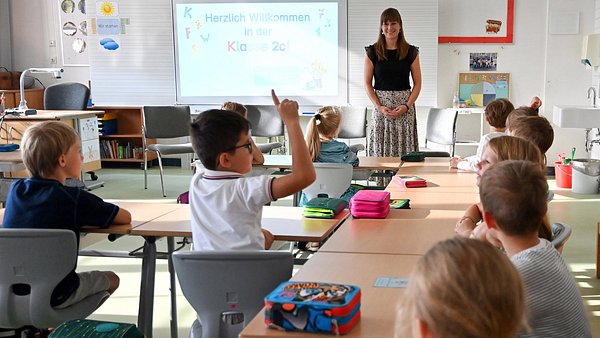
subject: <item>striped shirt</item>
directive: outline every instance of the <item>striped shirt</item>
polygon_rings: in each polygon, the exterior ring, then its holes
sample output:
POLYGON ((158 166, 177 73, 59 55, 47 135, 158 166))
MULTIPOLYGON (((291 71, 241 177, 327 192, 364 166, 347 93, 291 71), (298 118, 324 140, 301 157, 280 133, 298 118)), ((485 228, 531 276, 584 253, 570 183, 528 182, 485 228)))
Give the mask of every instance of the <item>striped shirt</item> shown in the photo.
POLYGON ((540 243, 533 247, 522 251, 511 257, 512 262, 520 273, 524 283, 528 312, 528 323, 531 331, 522 330, 519 337, 542 337, 546 338, 557 337, 567 337, 571 338, 586 337, 592 337, 591 330, 584 305, 576 284, 561 256, 547 240, 540 239, 540 243))

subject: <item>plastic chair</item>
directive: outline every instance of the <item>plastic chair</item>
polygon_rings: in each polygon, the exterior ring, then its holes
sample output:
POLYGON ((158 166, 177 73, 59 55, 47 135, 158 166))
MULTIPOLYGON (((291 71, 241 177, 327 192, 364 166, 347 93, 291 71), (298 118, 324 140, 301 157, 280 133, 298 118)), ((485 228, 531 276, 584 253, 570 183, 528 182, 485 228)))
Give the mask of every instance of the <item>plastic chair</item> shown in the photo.
POLYGON ((425 147, 419 150, 425 152, 427 157, 447 157, 454 156, 456 137, 456 122, 458 113, 456 109, 452 109, 430 108, 428 115, 425 140, 425 147), (452 153, 440 151, 432 151, 428 146, 428 142, 450 147, 452 153))
MULTIPOLYGON (((350 150, 358 154, 359 151, 363 151, 366 149, 368 140, 367 135, 367 107, 359 106, 346 106, 341 107, 343 115, 341 122, 340 130, 337 136, 340 139, 350 139, 365 138, 365 144, 359 144, 349 145, 350 150)), ((373 172, 372 170, 354 170, 353 173, 352 180, 367 180, 373 172)))
POLYGON ((561 223, 552 223, 552 239, 551 243, 561 254, 565 244, 570 237, 572 232, 571 227, 565 224, 561 223))
POLYGON ((293 258, 291 252, 262 250, 264 251, 208 251, 176 252, 172 255, 175 268, 183 294, 197 313, 199 321, 195 320, 190 333, 190 337, 228 337, 238 337, 239 332, 243 329, 264 306, 264 297, 273 290, 281 283, 288 280, 292 276, 293 258))
POLYGON ((147 189, 147 151, 153 151, 157 153, 160 173, 161 186, 163 197, 166 197, 163 176, 162 156, 176 154, 195 154, 190 142, 174 144, 149 144, 148 139, 171 138, 189 137, 189 129, 191 121, 190 106, 143 106, 143 118, 142 135, 144 151, 144 188, 147 189))
POLYGON ((253 137, 264 137, 268 138, 268 143, 262 144, 256 144, 263 154, 271 154, 274 149, 282 148, 284 153, 286 152, 285 148, 284 123, 274 105, 247 105, 247 117, 251 124, 252 129, 251 133, 253 137), (277 142, 272 142, 273 137, 283 137, 283 143, 277 142))
POLYGON ((309 200, 316 197, 320 194, 327 194, 329 197, 336 198, 340 197, 348 188, 351 184, 353 168, 349 163, 314 163, 316 178, 314 182, 303 190, 304 193, 309 200))
POLYGON ((98 293, 89 297, 78 303, 63 309, 55 309, 50 306, 51 294, 58 283, 75 267, 77 258, 77 244, 74 231, 59 229, 0 229, 0 327, 7 328, 19 328, 30 325, 39 328, 55 327, 67 320, 84 318, 91 314, 98 306, 102 299, 108 296, 107 292, 98 293))

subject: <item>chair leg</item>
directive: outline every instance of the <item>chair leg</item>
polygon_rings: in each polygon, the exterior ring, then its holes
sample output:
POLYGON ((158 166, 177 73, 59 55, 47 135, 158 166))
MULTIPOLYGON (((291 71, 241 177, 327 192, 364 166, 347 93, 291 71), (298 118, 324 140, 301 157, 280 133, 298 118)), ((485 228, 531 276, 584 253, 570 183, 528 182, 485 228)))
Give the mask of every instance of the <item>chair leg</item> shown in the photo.
POLYGON ((160 170, 160 174, 161 186, 163 197, 166 197, 164 185, 163 176, 163 168, 161 156, 160 152, 157 152, 158 157, 157 155, 160 170))
POLYGON ((143 153, 144 169, 144 189, 147 189, 147 151, 149 150, 144 149, 143 153))

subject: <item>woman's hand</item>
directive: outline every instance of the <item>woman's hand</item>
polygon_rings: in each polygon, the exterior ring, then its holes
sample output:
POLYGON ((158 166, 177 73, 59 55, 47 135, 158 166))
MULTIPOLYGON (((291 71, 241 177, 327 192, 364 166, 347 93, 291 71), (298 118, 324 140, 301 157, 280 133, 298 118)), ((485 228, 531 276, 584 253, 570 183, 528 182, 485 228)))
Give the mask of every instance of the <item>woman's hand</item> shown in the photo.
POLYGON ((401 104, 401 105, 395 108, 392 112, 392 116, 395 117, 399 117, 408 112, 409 108, 407 104, 401 104))

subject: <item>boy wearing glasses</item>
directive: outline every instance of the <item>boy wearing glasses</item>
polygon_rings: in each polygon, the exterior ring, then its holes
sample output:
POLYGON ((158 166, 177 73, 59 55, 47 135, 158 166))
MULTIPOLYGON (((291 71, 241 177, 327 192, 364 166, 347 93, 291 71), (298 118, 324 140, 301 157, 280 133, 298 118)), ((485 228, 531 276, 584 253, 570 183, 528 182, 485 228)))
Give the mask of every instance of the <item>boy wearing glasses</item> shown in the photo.
POLYGON ((205 169, 196 173, 191 180, 189 192, 194 250, 256 250, 269 249, 273 241, 273 234, 261 228, 262 208, 267 203, 292 194, 306 187, 314 181, 315 173, 300 126, 297 101, 286 100, 280 101, 272 90, 273 101, 283 121, 287 128, 293 157, 291 174, 276 179, 266 175, 247 177, 243 176, 252 169, 253 150, 248 121, 239 114, 225 110, 209 110, 202 113, 191 125, 190 132, 192 145, 205 169))

